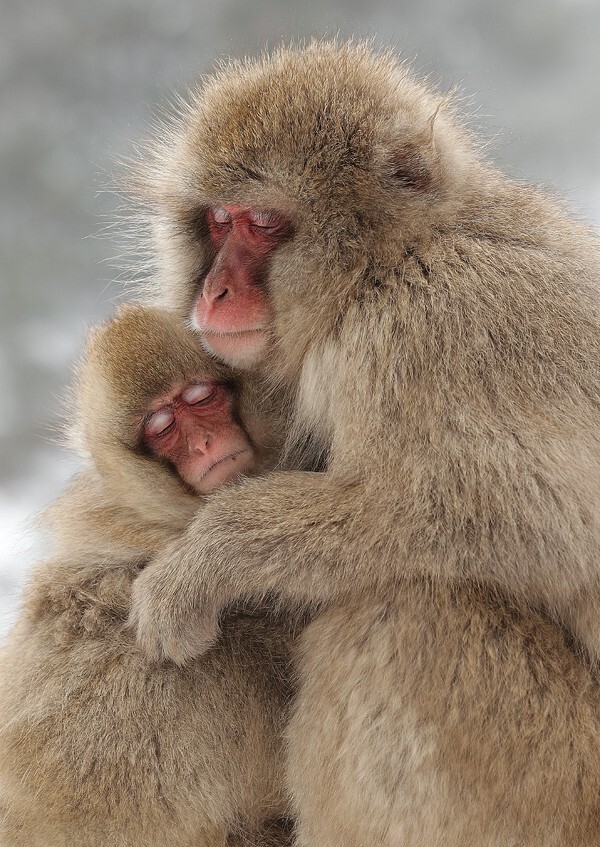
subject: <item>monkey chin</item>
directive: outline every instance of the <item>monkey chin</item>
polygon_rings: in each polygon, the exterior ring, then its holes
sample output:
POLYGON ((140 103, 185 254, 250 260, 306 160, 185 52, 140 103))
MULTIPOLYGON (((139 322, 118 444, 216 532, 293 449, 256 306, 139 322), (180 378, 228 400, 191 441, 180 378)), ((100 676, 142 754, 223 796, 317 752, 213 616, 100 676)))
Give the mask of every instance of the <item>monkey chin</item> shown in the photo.
POLYGON ((201 344, 206 351, 228 365, 246 370, 252 368, 262 360, 270 338, 270 333, 263 328, 230 333, 217 333, 203 330, 201 334, 201 344))

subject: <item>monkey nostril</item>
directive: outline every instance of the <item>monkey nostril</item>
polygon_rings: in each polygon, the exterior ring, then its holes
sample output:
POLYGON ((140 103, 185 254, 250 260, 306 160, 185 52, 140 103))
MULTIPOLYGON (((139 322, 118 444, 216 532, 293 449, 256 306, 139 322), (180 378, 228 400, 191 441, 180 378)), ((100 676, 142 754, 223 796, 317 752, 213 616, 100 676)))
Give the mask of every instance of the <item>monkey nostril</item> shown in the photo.
POLYGON ((229 292, 230 291, 226 288, 214 298, 216 299, 214 300, 224 300, 227 296, 229 292))

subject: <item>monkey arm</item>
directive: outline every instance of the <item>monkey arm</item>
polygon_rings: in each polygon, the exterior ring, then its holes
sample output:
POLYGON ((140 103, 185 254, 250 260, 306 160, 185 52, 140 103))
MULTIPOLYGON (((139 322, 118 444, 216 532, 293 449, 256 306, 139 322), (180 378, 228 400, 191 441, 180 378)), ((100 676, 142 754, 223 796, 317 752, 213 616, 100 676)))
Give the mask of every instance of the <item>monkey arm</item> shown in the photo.
POLYGON ((418 477, 397 470, 402 483, 392 488, 326 473, 286 472, 250 480, 212 495, 181 539, 165 548, 135 582, 132 617, 142 646, 155 658, 165 656, 182 663, 205 650, 217 637, 220 610, 235 601, 275 594, 287 608, 326 605, 353 591, 392 591, 399 580, 411 574, 444 579, 470 579, 522 601, 545 606, 564 622, 582 584, 589 585, 595 571, 585 557, 588 534, 596 531, 573 497, 569 508, 529 470, 525 455, 519 465, 500 440, 495 445, 496 455, 476 472, 498 483, 476 486, 472 498, 455 485, 457 456, 448 449, 428 453, 418 477))
POLYGON ((364 486, 337 479, 326 473, 286 472, 252 480, 214 494, 180 540, 168 546, 142 573, 134 583, 131 623, 137 626, 139 642, 156 659, 167 657, 181 664, 208 648, 218 636, 218 616, 224 607, 241 599, 258 599, 276 593, 287 606, 312 607, 327 604, 362 583, 366 589, 392 579, 398 568, 378 568, 383 556, 399 556, 402 551, 393 549, 398 534, 389 531, 387 516, 380 509, 381 524, 370 509, 364 486))

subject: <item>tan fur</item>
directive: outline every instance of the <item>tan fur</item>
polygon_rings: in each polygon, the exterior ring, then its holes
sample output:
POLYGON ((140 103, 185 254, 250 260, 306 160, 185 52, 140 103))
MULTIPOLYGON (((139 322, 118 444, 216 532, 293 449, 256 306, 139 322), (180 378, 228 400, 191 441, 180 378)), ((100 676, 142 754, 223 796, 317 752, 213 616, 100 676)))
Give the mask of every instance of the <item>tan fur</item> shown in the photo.
POLYGON ((265 362, 265 375, 298 399, 290 446, 324 438, 330 460, 326 474, 279 473, 215 494, 201 517, 141 575, 134 588, 133 612, 144 649, 184 661, 211 643, 221 607, 235 598, 277 594, 287 608, 308 604, 326 608, 303 636, 299 659, 300 697, 289 733, 290 773, 303 847, 386 845, 418 847, 538 847, 600 845, 600 689, 596 676, 546 614, 569 625, 595 657, 599 631, 600 519, 600 318, 598 239, 541 192, 506 179, 480 158, 449 104, 387 56, 374 56, 366 46, 325 43, 223 68, 193 95, 189 108, 166 134, 149 166, 147 196, 163 299, 188 315, 210 259, 203 214, 206 205, 232 203, 280 210, 293 220, 295 236, 274 252, 267 284, 274 340, 265 362))
MULTIPOLYGON (((78 441, 91 457, 87 467, 49 512, 56 554, 37 568, 27 590, 21 616, 0 656, 0 843, 5 847, 204 847, 231 844, 282 845, 290 842, 290 829, 280 817, 286 812, 281 737, 291 692, 288 668, 292 629, 257 609, 227 615, 223 638, 213 650, 184 669, 147 662, 127 624, 132 582, 150 556, 180 533, 199 506, 199 498, 188 493, 172 471, 139 452, 139 427, 151 399, 175 382, 194 377, 232 378, 229 371, 208 358, 173 315, 129 305, 110 323, 93 331, 79 374, 76 390, 78 441)), ((249 432, 267 468, 276 445, 259 414, 258 395, 243 387, 241 403, 254 417, 249 432)))

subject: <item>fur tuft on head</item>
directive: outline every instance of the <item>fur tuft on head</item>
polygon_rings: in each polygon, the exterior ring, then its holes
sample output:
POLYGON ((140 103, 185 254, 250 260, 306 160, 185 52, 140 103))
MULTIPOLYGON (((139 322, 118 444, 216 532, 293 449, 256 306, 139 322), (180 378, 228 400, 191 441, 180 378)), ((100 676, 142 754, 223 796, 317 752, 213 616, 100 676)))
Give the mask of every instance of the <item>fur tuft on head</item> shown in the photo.
POLYGON ((201 375, 220 380, 231 379, 231 373, 202 350, 198 342, 177 316, 165 310, 133 303, 121 307, 114 318, 92 330, 77 375, 74 396, 76 400, 75 427, 76 438, 92 458, 96 467, 110 485, 135 508, 158 515, 163 505, 168 517, 172 512, 181 513, 177 503, 182 499, 196 500, 186 490, 175 473, 171 474, 153 458, 144 456, 140 442, 141 427, 151 401, 174 385, 184 383, 201 375), (149 496, 153 499, 151 508, 146 504, 149 496))
MULTIPOLYGON (((294 221, 294 240, 303 258, 303 269, 297 268, 298 290, 310 290, 309 278, 317 276, 327 284, 327 276, 344 274, 347 289, 354 289, 364 269, 364 255, 375 256, 382 273, 396 268, 399 255, 451 216, 457 191, 464 195, 464 169, 477 167, 478 159, 467 133, 454 121, 452 100, 429 89, 390 53, 375 54, 367 42, 316 41, 305 47, 284 47, 261 59, 225 63, 213 76, 205 79, 168 129, 162 129, 149 161, 143 167, 148 211, 153 232, 163 300, 186 316, 210 256, 201 243, 206 233, 203 212, 212 203, 236 202, 259 208, 276 208, 294 221)), ((281 249, 273 264, 290 274, 297 272, 293 252, 281 249)))

